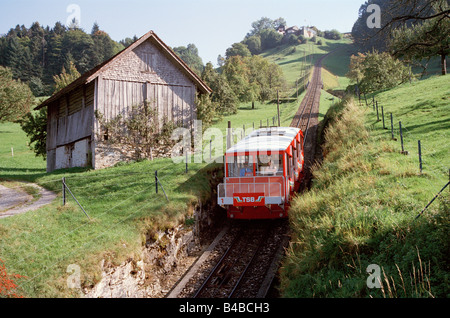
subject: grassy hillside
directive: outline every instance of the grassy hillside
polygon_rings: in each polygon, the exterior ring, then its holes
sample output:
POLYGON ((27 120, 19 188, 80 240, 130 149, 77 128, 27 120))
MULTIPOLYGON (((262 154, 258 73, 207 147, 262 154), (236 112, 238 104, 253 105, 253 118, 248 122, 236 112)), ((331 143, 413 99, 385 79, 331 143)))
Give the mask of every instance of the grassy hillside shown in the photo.
POLYGON ((312 190, 294 199, 290 217, 293 233, 291 244, 281 272, 282 282, 282 293, 284 297, 448 297, 450 291, 448 286, 450 245, 449 209, 450 203, 449 189, 416 220, 417 215, 447 182, 450 165, 450 147, 448 142, 450 131, 450 90, 447 77, 437 77, 378 93, 375 97, 388 113, 392 112, 395 120, 395 135, 397 141, 391 139, 390 131, 383 128, 372 107, 361 106, 352 100, 335 105, 327 114, 327 119, 331 122, 326 131, 324 150, 325 159, 321 167, 315 169, 312 190), (382 288, 369 288, 366 280, 374 278, 367 273, 367 269, 376 276, 370 266, 378 266, 382 288), (401 154, 398 120, 403 122, 405 147, 409 155, 401 154), (423 142, 423 174, 420 173, 417 152, 417 139, 423 142))
MULTIPOLYGON (((281 66, 282 70, 287 83, 287 91, 280 93, 280 99, 289 98, 287 101, 280 104, 281 120, 281 125, 288 126, 291 122, 304 96, 305 92, 303 82, 306 84, 310 75, 310 68, 315 62, 317 58, 330 52, 334 52, 324 60, 322 73, 324 85, 324 89, 321 94, 321 100, 319 112, 319 121, 323 118, 327 110, 333 103, 338 101, 338 97, 334 97, 326 90, 343 89, 348 85, 348 81, 345 77, 346 71, 342 70, 348 66, 351 54, 354 50, 352 43, 346 39, 335 41, 321 38, 323 45, 318 45, 309 43, 296 45, 284 45, 265 51, 260 55, 281 66), (297 87, 296 81, 299 83, 297 87)), ((225 116, 213 123, 212 128, 219 128, 225 136, 228 121, 231 121, 232 128, 243 129, 244 124, 246 131, 255 125, 255 129, 259 128, 260 122, 264 126, 273 124, 273 116, 277 125, 276 117, 277 113, 277 107, 276 102, 261 103, 257 102, 254 109, 251 108, 251 103, 242 103, 238 108, 238 113, 233 115, 225 116)))
POLYGON ((348 66, 350 56, 349 51, 353 51, 353 47, 351 43, 348 39, 338 40, 329 40, 318 37, 322 41, 322 45, 317 45, 313 42, 292 46, 287 45, 274 48, 263 53, 261 55, 278 64, 282 69, 292 94, 295 92, 295 82, 300 79, 301 71, 309 69, 315 62, 317 58, 330 52, 335 52, 324 60, 323 65, 332 73, 340 77, 345 76, 346 71, 342 71, 348 66))
POLYGON ((100 260, 105 259, 115 264, 134 256, 139 258, 139 252, 143 244, 154 239, 156 232, 181 224, 192 217, 192 207, 194 203, 211 195, 209 181, 209 172, 219 166, 194 163, 189 164, 189 170, 186 174, 184 163, 176 164, 170 159, 161 159, 121 165, 96 171, 80 168, 56 171, 49 174, 45 174, 45 161, 35 157, 33 152, 26 147, 27 138, 18 125, 12 124, 1 124, 0 182, 11 187, 19 186, 4 180, 19 179, 35 182, 58 193, 58 197, 55 202, 41 209, 12 217, 0 219, 0 256, 9 272, 27 276, 20 280, 20 293, 28 297, 62 297, 73 296, 65 283, 67 276, 66 269, 69 264, 78 264, 82 271, 82 285, 94 284, 100 277, 100 260), (67 192, 67 206, 62 206, 61 179, 64 175, 67 184, 91 219, 89 220, 67 192), (168 203, 160 187, 157 195, 155 192, 154 175, 155 169, 168 197, 168 203), (14 157, 11 156, 10 144, 14 147, 14 157))

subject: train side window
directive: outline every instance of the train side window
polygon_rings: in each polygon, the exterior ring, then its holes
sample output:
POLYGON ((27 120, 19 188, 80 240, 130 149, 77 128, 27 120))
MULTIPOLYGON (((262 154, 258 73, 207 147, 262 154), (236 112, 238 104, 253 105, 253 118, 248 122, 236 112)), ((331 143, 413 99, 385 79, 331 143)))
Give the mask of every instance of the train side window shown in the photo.
POLYGON ((289 175, 293 180, 294 176, 294 156, 290 157, 288 155, 289 167, 289 175))
POLYGON ((299 145, 296 140, 296 147, 298 147, 294 150, 293 148, 292 154, 293 152, 293 157, 294 163, 297 162, 298 158, 298 151, 299 145))

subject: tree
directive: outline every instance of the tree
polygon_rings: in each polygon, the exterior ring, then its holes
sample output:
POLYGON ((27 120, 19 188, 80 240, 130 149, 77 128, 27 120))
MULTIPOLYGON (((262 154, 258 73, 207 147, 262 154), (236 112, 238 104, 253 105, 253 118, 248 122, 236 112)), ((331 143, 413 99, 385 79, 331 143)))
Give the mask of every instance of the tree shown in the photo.
POLYGON ((265 29, 260 32, 261 41, 261 46, 263 50, 265 50, 276 47, 276 46, 280 45, 283 37, 283 35, 279 33, 274 29, 265 29))
POLYGON ((125 47, 121 44, 111 40, 110 36, 104 31, 100 30, 98 23, 94 23, 91 33, 91 37, 93 41, 93 49, 92 63, 94 66, 97 65, 113 56, 125 47))
POLYGON ((391 50, 396 57, 402 57, 409 59, 429 58, 435 55, 440 55, 443 67, 443 74, 445 69, 445 55, 449 54, 443 48, 448 47, 448 39, 450 35, 448 29, 450 9, 447 0, 368 0, 359 8, 359 16, 352 29, 352 35, 356 44, 364 51, 370 51, 374 49, 381 51, 391 50), (371 12, 367 10, 369 6, 374 4, 380 6, 381 18, 381 28, 369 28, 367 24, 367 20, 370 16, 371 12))
MULTIPOLYGON (((91 58, 95 55, 94 42, 91 36, 83 31, 79 29, 69 29, 64 35, 62 39, 62 53, 66 58, 68 63, 70 59, 75 63, 77 69, 82 73, 84 73, 95 66, 96 66, 97 59, 91 58)), ((68 64, 65 65, 68 67, 68 64)))
POLYGON ((202 74, 202 80, 204 80, 212 90, 210 98, 214 105, 214 109, 217 113, 221 115, 227 113, 236 113, 238 100, 235 94, 231 88, 224 74, 220 74, 214 70, 213 65, 208 62, 202 74))
POLYGON ((274 20, 272 24, 274 29, 277 30, 281 27, 286 27, 287 25, 287 23, 285 19, 281 17, 279 18, 274 20))
POLYGON ((285 82, 281 68, 276 64, 260 56, 257 55, 248 57, 234 56, 228 59, 223 69, 223 73, 230 87, 240 102, 253 102, 257 100, 264 102, 276 96, 277 90, 283 90, 285 86, 285 82))
POLYGON ((204 68, 202 60, 199 55, 197 47, 193 44, 188 44, 187 47, 182 46, 173 48, 174 52, 193 70, 200 76, 204 68))
POLYGON ((360 6, 357 19, 352 28, 351 33, 355 43, 361 51, 366 52, 375 49, 381 52, 386 51, 387 47, 387 38, 385 32, 380 32, 380 29, 374 28, 369 28, 367 24, 367 19, 373 14, 367 9, 371 5, 376 5, 380 7, 381 15, 381 26, 384 26, 389 18, 387 16, 390 11, 390 6, 389 2, 393 0, 368 0, 360 6))
POLYGON ((11 121, 16 121, 20 119, 29 112, 34 99, 34 97, 28 85, 22 83, 18 80, 13 80, 13 75, 10 69, 0 66, 0 122, 11 121))
POLYGON ((226 58, 228 58, 232 56, 243 56, 241 57, 251 56, 251 53, 246 44, 242 43, 238 42, 240 43, 233 43, 231 47, 227 49, 225 54, 226 56, 226 58))
POLYGON ((75 80, 80 76, 80 74, 77 70, 73 62, 71 60, 69 63, 69 70, 67 73, 64 66, 62 69, 62 73, 60 75, 56 75, 54 76, 55 86, 55 92, 57 92, 63 88, 67 86, 75 80))
POLYGON ((22 129, 30 139, 29 146, 35 153, 36 156, 42 156, 45 161, 46 155, 46 147, 47 125, 47 109, 48 108, 44 107, 36 112, 30 112, 26 114, 25 118, 19 121, 22 129))
POLYGON ((244 42, 247 46, 249 51, 252 53, 250 54, 256 55, 261 53, 261 38, 259 35, 255 35, 247 38, 244 42))
POLYGON ((363 63, 366 57, 365 55, 361 53, 357 53, 357 55, 352 55, 350 58, 349 71, 346 75, 351 81, 356 82, 357 86, 359 84, 363 78, 364 74, 363 63))
POLYGON ((254 89, 256 94, 255 98, 262 102, 264 102, 273 98, 276 96, 277 90, 283 90, 285 86, 285 82, 283 74, 281 68, 277 64, 273 63, 266 59, 260 56, 254 56, 245 59, 245 63, 247 64, 249 72, 248 75, 248 79, 250 83, 256 85, 256 89, 254 89))
MULTIPOLYGON (((438 16, 410 26, 403 25, 393 30, 389 46, 395 56, 403 58, 409 61, 420 61, 438 55, 441 59, 442 76, 447 74, 446 65, 446 57, 450 52, 450 19, 443 16, 438 16)), ((438 7, 435 12, 440 12, 438 7)), ((444 5, 441 10, 446 7, 444 5)))
POLYGON ((51 95, 53 91, 54 81, 53 77, 59 74, 63 66, 68 70, 70 61, 74 62, 78 70, 82 73, 101 63, 123 49, 123 45, 112 40, 106 32, 100 30, 99 26, 95 23, 90 34, 85 33, 82 29, 67 29, 61 22, 56 22, 53 28, 41 26, 38 22, 34 22, 28 30, 24 25, 18 25, 14 28, 11 28, 6 35, 0 37, 0 65, 10 68, 14 79, 19 79, 33 87, 33 92, 39 95, 51 95))
POLYGON ((203 131, 207 129, 212 123, 212 122, 216 115, 216 111, 217 103, 214 103, 209 95, 205 94, 197 94, 196 98, 197 114, 197 119, 202 121, 202 129, 203 131))
POLYGON ((256 21, 255 20, 252 24, 251 23, 252 29, 247 35, 247 37, 249 37, 253 35, 258 35, 260 34, 262 30, 269 29, 274 29, 274 21, 266 17, 263 17, 256 21))
POLYGON ((104 140, 104 135, 106 131, 108 138, 103 143, 123 149, 130 149, 134 151, 133 159, 140 160, 147 158, 152 158, 152 152, 155 147, 160 146, 167 150, 173 146, 174 142, 170 137, 175 127, 174 123, 170 121, 165 121, 160 130, 159 128, 158 115, 157 111, 151 108, 151 102, 147 101, 141 104, 132 106, 131 110, 126 117, 119 115, 106 121, 100 112, 96 111, 95 115, 101 127, 99 136, 97 136, 99 140, 104 140))
POLYGON ((244 58, 240 56, 233 56, 228 58, 223 68, 223 73, 225 76, 229 85, 240 102, 246 102, 254 100, 256 94, 255 90, 255 86, 251 84, 248 77, 249 73, 248 65, 245 62, 244 58))
POLYGON ((354 81, 359 79, 359 87, 362 92, 368 93, 383 89, 391 88, 408 81, 410 77, 410 68, 403 65, 403 63, 386 52, 379 53, 375 51, 364 56, 362 55, 353 58, 350 67, 350 71, 348 74, 354 81))
POLYGON ((329 31, 324 31, 324 37, 327 39, 337 40, 342 39, 342 34, 338 31, 334 29, 329 31))

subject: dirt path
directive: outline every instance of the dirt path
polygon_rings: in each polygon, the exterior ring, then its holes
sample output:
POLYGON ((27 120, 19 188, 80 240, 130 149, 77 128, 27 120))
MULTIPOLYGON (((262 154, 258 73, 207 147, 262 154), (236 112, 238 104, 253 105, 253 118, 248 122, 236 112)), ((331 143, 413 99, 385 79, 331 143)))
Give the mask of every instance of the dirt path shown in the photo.
POLYGON ((39 189, 39 196, 37 200, 33 200, 33 196, 28 194, 18 187, 10 188, 0 185, 0 219, 22 213, 30 211, 35 210, 43 206, 52 202, 56 198, 56 194, 53 192, 45 189, 35 184, 29 183, 23 183, 23 185, 31 186, 35 187, 39 189))

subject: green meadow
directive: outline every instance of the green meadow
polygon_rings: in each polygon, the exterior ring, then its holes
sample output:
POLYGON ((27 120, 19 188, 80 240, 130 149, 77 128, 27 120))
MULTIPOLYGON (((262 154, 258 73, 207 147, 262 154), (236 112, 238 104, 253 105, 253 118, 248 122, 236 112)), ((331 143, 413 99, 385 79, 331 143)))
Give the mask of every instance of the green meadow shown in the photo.
POLYGON ((100 261, 104 259, 114 264, 118 264, 130 257, 139 257, 142 246, 157 237, 156 233, 180 224, 192 224, 191 220, 194 206, 199 200, 207 200, 211 194, 209 181, 211 171, 220 168, 220 164, 190 163, 186 174, 184 163, 174 164, 171 159, 159 159, 119 165, 109 168, 95 171, 90 169, 79 168, 60 170, 47 174, 44 160, 37 158, 27 145, 27 138, 18 124, 6 123, 0 125, 0 183, 12 188, 24 188, 16 180, 34 182, 57 193, 58 197, 53 203, 40 209, 0 220, 0 257, 4 262, 9 272, 27 276, 19 280, 19 293, 27 297, 66 297, 77 296, 66 285, 67 274, 66 269, 71 263, 80 266, 82 273, 82 286, 94 285, 100 278, 100 261), (87 217, 66 190, 67 205, 62 205, 62 177, 65 177, 66 184, 87 213, 87 217), (160 185, 157 195, 155 189, 155 169, 169 200, 167 200, 160 185))
POLYGON ((450 197, 448 188, 426 209, 420 217, 416 218, 449 180, 450 158, 449 136, 450 132, 450 89, 447 75, 405 84, 390 90, 376 93, 374 98, 385 111, 385 130, 370 102, 369 107, 355 99, 346 100, 331 107, 326 116, 323 143, 324 160, 321 166, 314 169, 313 189, 294 198, 290 221, 293 232, 291 243, 281 271, 281 288, 283 297, 449 297, 449 264, 450 246, 448 238, 450 233, 449 220, 450 197), (423 169, 420 173, 417 144, 420 139, 422 143, 423 169), (409 154, 402 154, 398 121, 402 121, 404 148, 409 154), (390 112, 394 120, 394 139, 391 139, 390 112), (373 288, 374 282, 379 282, 379 288, 373 288), (373 271, 374 266, 378 267, 378 274, 373 271))

